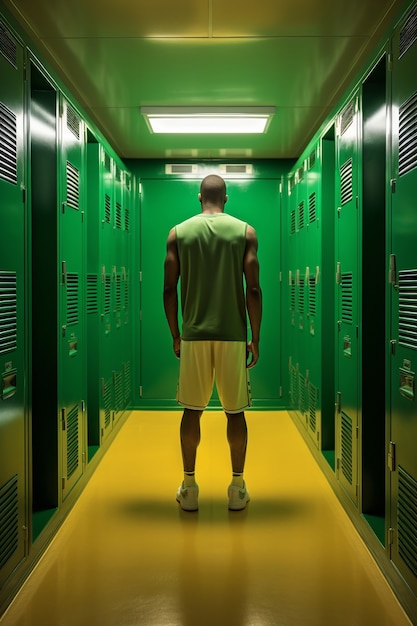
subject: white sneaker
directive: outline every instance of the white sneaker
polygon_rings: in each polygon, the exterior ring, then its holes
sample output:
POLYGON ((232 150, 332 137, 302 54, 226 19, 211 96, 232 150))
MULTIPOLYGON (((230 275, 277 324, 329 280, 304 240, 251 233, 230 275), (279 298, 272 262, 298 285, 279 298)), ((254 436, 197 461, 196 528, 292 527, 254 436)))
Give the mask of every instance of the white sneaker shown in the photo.
POLYGON ((176 499, 182 509, 186 511, 198 511, 198 502, 199 488, 197 484, 190 487, 185 487, 183 482, 177 490, 176 499))
POLYGON ((242 488, 232 484, 228 486, 228 494, 229 502, 228 506, 229 510, 243 510, 246 506, 250 499, 248 491, 247 492, 245 481, 242 488))

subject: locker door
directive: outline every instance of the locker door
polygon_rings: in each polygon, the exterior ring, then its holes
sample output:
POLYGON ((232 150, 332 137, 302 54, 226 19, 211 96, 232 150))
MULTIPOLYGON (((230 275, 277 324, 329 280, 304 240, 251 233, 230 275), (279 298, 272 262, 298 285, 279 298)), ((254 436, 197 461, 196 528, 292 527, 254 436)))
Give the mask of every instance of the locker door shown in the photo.
MULTIPOLYGON (((142 184, 141 236, 142 262, 142 329, 141 333, 142 387, 142 398, 171 401, 175 396, 178 373, 178 363, 173 353, 162 304, 162 278, 167 236, 170 228, 179 222, 200 212, 198 197, 200 180, 144 180, 142 184)), ((252 224, 257 232, 259 240, 259 255, 264 295, 264 312, 262 333, 261 360, 251 373, 251 385, 254 398, 276 403, 280 396, 281 375, 280 350, 280 253, 279 249, 280 235, 280 205, 278 180, 234 180, 226 180, 229 199, 226 210, 231 214, 252 224)))
POLYGON ((64 499, 83 471, 83 459, 85 459, 86 433, 85 413, 86 383, 85 378, 86 344, 85 340, 86 310, 85 233, 85 197, 84 164, 84 123, 68 102, 62 101, 61 133, 62 149, 61 172, 61 186, 62 200, 59 227, 59 251, 61 267, 61 290, 59 312, 60 345, 59 362, 59 396, 62 432, 62 485, 64 499))
POLYGON ((336 272, 338 288, 336 295, 336 312, 338 323, 338 335, 336 349, 337 392, 336 429, 336 449, 338 469, 338 479, 349 495, 353 502, 357 504, 358 426, 358 382, 360 358, 358 336, 358 304, 359 282, 358 259, 358 99, 356 95, 345 107, 338 118, 337 149, 337 175, 336 195, 338 202, 336 224, 337 268, 336 272))
POLYGON ((391 336, 394 343, 391 359, 391 440, 393 445, 390 450, 391 482, 391 525, 394 530, 390 556, 415 593, 417 589, 417 456, 416 452, 417 432, 417 405, 415 381, 415 373, 417 369, 417 256, 416 241, 417 223, 416 200, 417 176, 417 81, 415 71, 417 60, 417 8, 399 27, 393 37, 392 107, 393 145, 393 177, 396 181, 395 190, 392 194, 392 241, 391 280, 391 336))
POLYGON ((24 174, 24 147, 23 126, 24 116, 23 67, 23 49, 0 20, 0 247, 0 586, 25 556, 25 546, 23 529, 26 525, 25 440, 26 367, 25 322, 25 274, 24 257, 25 217, 22 187, 25 183, 24 174))

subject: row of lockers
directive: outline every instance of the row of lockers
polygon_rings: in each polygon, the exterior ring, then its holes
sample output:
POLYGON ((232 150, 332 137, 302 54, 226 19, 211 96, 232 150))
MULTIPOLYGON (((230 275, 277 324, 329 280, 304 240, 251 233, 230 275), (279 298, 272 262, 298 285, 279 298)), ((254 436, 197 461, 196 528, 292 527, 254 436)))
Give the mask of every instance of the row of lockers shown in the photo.
POLYGON ((8 581, 32 552, 53 518, 57 516, 72 490, 132 400, 132 303, 131 234, 135 208, 134 179, 104 141, 88 124, 72 102, 14 33, 5 20, 0 19, 0 209, 2 226, 0 233, 0 369, 1 377, 0 420, 0 594, 7 594, 8 581))
POLYGON ((417 259, 415 241, 417 229, 416 195, 417 181, 417 83, 414 69, 417 61, 417 10, 415 6, 401 20, 362 78, 345 100, 338 113, 300 159, 288 179, 284 228, 288 232, 287 270, 289 276, 286 301, 289 354, 288 383, 292 408, 333 471, 340 490, 356 510, 358 526, 364 517, 384 547, 387 566, 399 572, 412 592, 417 596, 417 480, 415 380, 417 337, 417 259))

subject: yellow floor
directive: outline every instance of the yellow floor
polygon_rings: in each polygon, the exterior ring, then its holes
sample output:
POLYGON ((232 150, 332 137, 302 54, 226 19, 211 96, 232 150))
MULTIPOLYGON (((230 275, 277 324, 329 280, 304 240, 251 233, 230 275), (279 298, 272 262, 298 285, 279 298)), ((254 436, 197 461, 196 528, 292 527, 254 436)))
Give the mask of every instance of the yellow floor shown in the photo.
POLYGON ((200 512, 184 513, 175 502, 175 491, 183 475, 178 440, 180 412, 132 413, 36 569, 0 622, 1 626, 282 626, 405 625, 410 624, 286 412, 248 412, 249 438, 246 479, 252 500, 244 512, 228 512, 226 495, 230 472, 223 414, 206 412, 202 421, 202 442, 199 449, 197 476, 200 487, 200 512))

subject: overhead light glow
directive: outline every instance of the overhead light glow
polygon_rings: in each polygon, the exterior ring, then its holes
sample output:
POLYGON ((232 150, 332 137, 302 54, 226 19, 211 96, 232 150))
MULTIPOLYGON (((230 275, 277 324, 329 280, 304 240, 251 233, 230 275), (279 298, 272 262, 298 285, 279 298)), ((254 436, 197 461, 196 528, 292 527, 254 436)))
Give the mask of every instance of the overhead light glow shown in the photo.
POLYGON ((152 133, 181 134, 246 134, 255 133, 260 134, 265 133, 271 117, 275 112, 275 107, 241 107, 235 108, 227 107, 141 107, 141 112, 147 122, 152 133))

